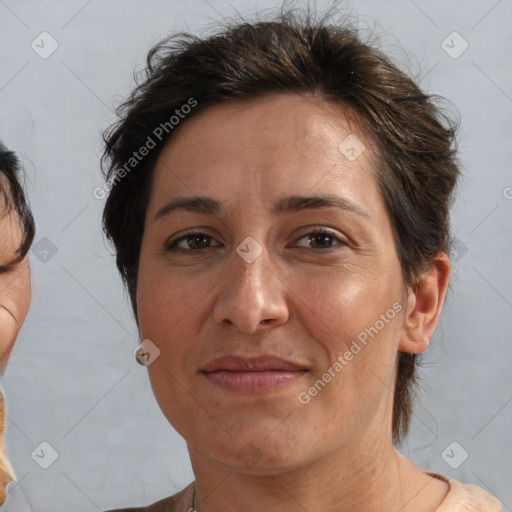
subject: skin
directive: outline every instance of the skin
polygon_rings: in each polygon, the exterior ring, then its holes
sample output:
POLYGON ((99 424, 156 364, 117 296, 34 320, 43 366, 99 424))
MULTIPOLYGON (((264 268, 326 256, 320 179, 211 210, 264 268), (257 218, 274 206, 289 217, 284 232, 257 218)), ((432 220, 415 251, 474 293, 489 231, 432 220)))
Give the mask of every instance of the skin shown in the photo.
POLYGON ((393 389, 399 351, 417 353, 426 350, 438 321, 448 285, 450 261, 443 252, 414 292, 404 285, 389 219, 373 173, 376 164, 370 141, 361 131, 348 110, 316 98, 296 95, 270 94, 262 98, 241 103, 230 101, 209 108, 187 121, 164 148, 157 163, 147 212, 141 249, 137 292, 138 324, 142 339, 150 339, 162 352, 148 367, 153 392, 166 418, 186 440, 196 480, 198 502, 195 507, 201 512, 322 510, 342 512, 350 510, 420 512, 434 511, 448 492, 448 484, 423 473, 393 449, 391 433, 393 389), (272 354, 301 363, 307 370, 302 377, 274 391, 242 394, 216 387, 198 370, 214 357, 234 355, 272 354), (296 398, 316 382, 363 331, 372 325, 397 302, 404 308, 305 406, 296 398), (284 196, 334 194, 357 204, 369 218, 334 206, 276 214, 271 206, 284 196), (222 202, 226 211, 221 215, 175 210, 154 220, 156 213, 173 198, 207 196, 222 202), (349 161, 337 147, 352 132, 367 148, 355 161, 349 161), (248 236, 252 236, 264 251, 252 264, 240 257, 235 248, 248 236), (180 252, 165 250, 165 246, 187 234, 189 228, 208 235, 203 246, 192 238, 179 241, 180 252), (316 227, 329 228, 332 238, 309 241, 307 236, 316 227), (248 449, 255 457, 249 465, 238 456, 248 449))
POLYGON ((30 267, 28 257, 20 259, 17 251, 22 241, 23 232, 17 215, 12 211, 7 214, 3 210, 0 221, 0 228, 2 235, 0 242, 0 324, 2 328, 0 335, 0 370, 3 375, 9 357, 14 346, 15 340, 28 312, 31 300, 30 267))
MULTIPOLYGON (((7 363, 20 329, 27 315, 31 300, 31 290, 30 269, 28 257, 20 258, 18 251, 23 239, 23 232, 18 215, 13 211, 7 212, 5 206, 5 197, 2 197, 0 207, 0 346, 0 377, 4 374, 7 363)), ((11 480, 15 480, 14 472, 7 458, 4 444, 3 433, 5 425, 5 407, 3 394, 0 398, 1 405, 0 432, 0 504, 5 502, 5 487, 11 480)), ((8 193, 8 185, 5 177, 1 176, 3 190, 8 193)))

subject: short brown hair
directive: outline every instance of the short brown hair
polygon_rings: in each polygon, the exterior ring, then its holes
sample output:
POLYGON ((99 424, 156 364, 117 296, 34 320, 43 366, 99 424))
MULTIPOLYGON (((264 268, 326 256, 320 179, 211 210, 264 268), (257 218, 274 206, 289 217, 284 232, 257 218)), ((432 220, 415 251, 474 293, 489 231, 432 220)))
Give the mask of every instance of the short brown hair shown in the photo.
MULTIPOLYGON (((314 94, 334 104, 349 106, 373 140, 373 148, 379 162, 376 177, 390 217, 405 285, 414 289, 423 271, 430 266, 441 251, 449 253, 450 243, 449 210, 459 171, 456 158, 455 137, 457 126, 436 103, 443 98, 424 93, 414 81, 377 48, 362 41, 357 29, 345 23, 328 24, 328 17, 315 22, 310 14, 282 9, 273 19, 266 21, 227 23, 216 33, 204 38, 185 33, 174 34, 158 44, 149 52, 144 76, 129 98, 118 109, 119 120, 104 133, 105 148, 102 164, 107 181, 113 183, 104 208, 103 227, 117 252, 117 266, 128 289, 134 313, 139 256, 154 166, 163 145, 177 130, 169 130, 152 151, 119 181, 117 173, 153 133, 156 127, 168 121, 169 115, 193 98, 197 105, 178 126, 206 108, 229 99, 250 100, 271 92, 314 94)), ((412 413, 413 393, 418 383, 416 354, 400 353, 397 372, 392 425, 393 443, 399 444, 408 431, 412 413)))

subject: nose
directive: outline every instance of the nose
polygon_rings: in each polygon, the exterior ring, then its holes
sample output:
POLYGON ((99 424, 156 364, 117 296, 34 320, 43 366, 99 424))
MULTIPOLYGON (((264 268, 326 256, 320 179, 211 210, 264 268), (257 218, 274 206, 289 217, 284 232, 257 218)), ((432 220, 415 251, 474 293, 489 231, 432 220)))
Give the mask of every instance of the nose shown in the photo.
POLYGON ((279 277, 278 272, 272 268, 266 250, 255 260, 251 262, 246 261, 235 250, 230 259, 230 269, 220 285, 221 289, 215 303, 213 313, 215 321, 224 326, 235 326, 240 330, 247 333, 253 333, 260 328, 267 328, 283 324, 288 320, 289 314, 286 298, 286 285, 279 277))

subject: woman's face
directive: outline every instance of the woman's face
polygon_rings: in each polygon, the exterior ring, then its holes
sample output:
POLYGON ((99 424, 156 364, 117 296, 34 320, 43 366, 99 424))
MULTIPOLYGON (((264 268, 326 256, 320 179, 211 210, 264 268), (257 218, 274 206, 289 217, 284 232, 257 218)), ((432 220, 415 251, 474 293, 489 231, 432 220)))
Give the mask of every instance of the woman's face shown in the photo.
MULTIPOLYGON (((31 300, 30 269, 27 256, 20 261, 18 250, 22 242, 23 232, 18 215, 12 210, 6 214, 4 201, 2 197, 0 207, 0 375, 4 373, 5 367, 22 324, 27 315, 31 300)), ((0 176, 4 190, 6 190, 6 179, 0 176)))
MULTIPOLYGON (((5 206, 5 197, 0 197, 0 376, 2 376, 19 331, 29 309, 31 298, 30 269, 27 256, 20 261, 18 251, 23 239, 23 232, 19 217, 15 211, 7 212, 5 206)), ((4 503, 6 494, 5 487, 14 478, 14 473, 5 453, 5 447, 3 433, 5 425, 5 417, 4 398, 0 390, 0 505, 4 503)), ((1 185, 5 193, 9 193, 7 180, 0 174, 1 185)))
POLYGON ((148 367, 153 392, 166 418, 195 450, 215 464, 244 471, 265 472, 301 465, 357 440, 389 436, 397 354, 403 334, 403 283, 390 222, 373 173, 373 148, 354 123, 349 123, 342 107, 295 95, 275 95, 243 103, 228 102, 209 108, 187 121, 160 155, 154 175, 141 250, 137 293, 138 321, 142 339, 149 339, 161 352, 148 367), (169 202, 196 197, 208 198, 208 202, 194 206, 170 208, 169 202), (243 359, 214 362, 216 358, 234 356, 243 359), (264 361, 264 357, 274 357, 286 362, 264 361))

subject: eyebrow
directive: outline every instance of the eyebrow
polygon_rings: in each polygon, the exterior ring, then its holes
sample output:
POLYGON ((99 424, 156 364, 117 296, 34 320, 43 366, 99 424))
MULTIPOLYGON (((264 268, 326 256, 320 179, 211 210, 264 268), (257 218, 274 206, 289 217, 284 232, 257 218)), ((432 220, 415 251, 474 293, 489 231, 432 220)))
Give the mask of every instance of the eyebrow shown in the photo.
MULTIPOLYGON (((272 213, 277 214, 283 214, 329 207, 336 207, 348 212, 353 213, 371 222, 370 215, 357 204, 350 200, 337 195, 327 194, 322 195, 302 196, 299 195, 287 196, 277 201, 272 208, 272 213)), ((220 201, 207 197, 191 197, 187 198, 177 198, 170 201, 157 211, 153 219, 155 221, 177 210, 183 210, 188 212, 223 216, 226 214, 226 209, 220 201)))

